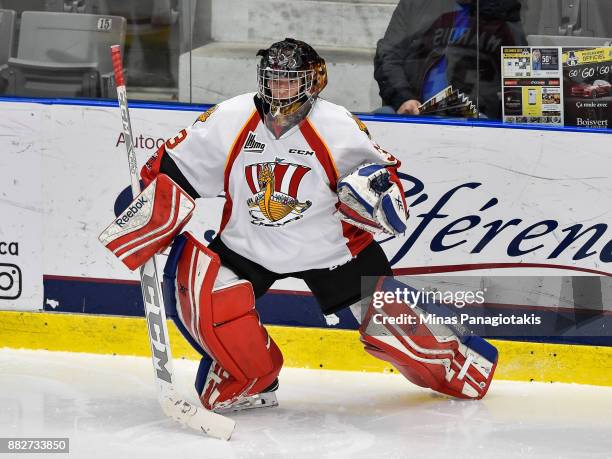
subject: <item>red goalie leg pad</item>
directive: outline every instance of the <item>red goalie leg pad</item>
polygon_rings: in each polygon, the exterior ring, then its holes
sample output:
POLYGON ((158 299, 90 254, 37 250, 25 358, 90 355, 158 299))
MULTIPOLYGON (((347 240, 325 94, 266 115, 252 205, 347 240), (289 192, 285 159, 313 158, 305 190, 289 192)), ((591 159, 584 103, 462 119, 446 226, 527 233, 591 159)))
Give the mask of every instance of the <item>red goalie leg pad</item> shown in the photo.
MULTIPOLYGON (((361 339, 367 352, 380 359, 390 362, 408 379, 414 383, 454 397, 469 399, 481 399, 487 392, 492 380, 497 363, 497 349, 478 336, 458 337, 451 328, 445 325, 428 325, 422 321, 427 314, 424 310, 394 299, 376 307, 371 302, 360 328, 361 339)), ((377 287, 377 292, 394 291, 400 286, 407 287, 396 281, 390 279, 386 281, 381 280, 377 287)))
POLYGON ((228 373, 218 362, 213 361, 208 372, 203 388, 199 395, 203 406, 210 410, 228 407, 242 398, 261 393, 270 386, 277 378, 283 363, 282 355, 276 344, 270 340, 270 346, 269 353, 274 364, 273 370, 267 374, 260 377, 245 380, 235 378, 228 373))
POLYGON ((173 239, 191 218, 195 205, 194 200, 166 175, 160 174, 141 194, 137 196, 124 212, 115 219, 99 236, 99 240, 118 258, 132 271, 141 266, 150 258, 170 245, 173 239))
POLYGON ((260 392, 269 386, 279 374, 283 362, 281 352, 268 335, 255 309, 254 292, 249 281, 233 279, 230 283, 217 282, 221 266, 218 256, 188 233, 184 233, 187 239, 178 262, 176 275, 177 311, 179 318, 189 333, 213 360, 200 397, 204 406, 209 410, 227 406, 243 396, 260 392))

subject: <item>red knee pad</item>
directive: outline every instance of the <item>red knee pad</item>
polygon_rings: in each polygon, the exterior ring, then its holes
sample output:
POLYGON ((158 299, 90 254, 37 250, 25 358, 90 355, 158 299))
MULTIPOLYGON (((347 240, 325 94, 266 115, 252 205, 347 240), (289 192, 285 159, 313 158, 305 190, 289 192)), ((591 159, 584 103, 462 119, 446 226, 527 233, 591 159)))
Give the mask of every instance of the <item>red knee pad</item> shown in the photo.
POLYGON ((230 403, 241 396, 257 393, 268 387, 278 375, 283 363, 282 354, 261 323, 255 308, 254 292, 249 281, 239 280, 228 285, 214 287, 221 264, 218 256, 188 233, 184 233, 187 239, 177 265, 176 280, 177 310, 180 319, 190 334, 214 360, 201 397, 204 406, 209 409, 219 408, 230 403))
MULTIPOLYGON (((412 307, 400 301, 387 301, 379 308, 375 308, 371 302, 359 330, 366 351, 377 358, 390 362, 408 379, 419 386, 426 387, 454 397, 470 399, 480 399, 487 393, 497 364, 497 349, 478 336, 458 337, 452 329, 444 325, 432 326, 422 323, 421 316, 427 313, 418 307, 412 307), (398 319, 403 323, 394 323, 389 319, 398 319), (413 322, 409 323, 409 317, 414 317, 413 322)), ((376 292, 393 291, 403 284, 389 278, 388 282, 381 278, 377 286, 376 292)))

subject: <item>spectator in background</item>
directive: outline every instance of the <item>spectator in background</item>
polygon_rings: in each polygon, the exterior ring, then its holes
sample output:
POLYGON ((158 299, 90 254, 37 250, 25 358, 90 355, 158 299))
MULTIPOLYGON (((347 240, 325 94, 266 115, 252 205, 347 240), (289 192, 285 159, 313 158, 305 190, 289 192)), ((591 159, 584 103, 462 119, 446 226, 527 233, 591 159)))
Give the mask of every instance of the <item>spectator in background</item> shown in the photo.
POLYGON ((418 106, 450 84, 465 93, 477 106, 480 113, 489 118, 501 119, 501 46, 527 45, 526 38, 520 22, 521 4, 519 0, 480 0, 477 22, 477 0, 401 0, 394 12, 384 37, 378 42, 374 65, 375 69, 374 76, 378 83, 384 107, 380 112, 419 115, 418 106))

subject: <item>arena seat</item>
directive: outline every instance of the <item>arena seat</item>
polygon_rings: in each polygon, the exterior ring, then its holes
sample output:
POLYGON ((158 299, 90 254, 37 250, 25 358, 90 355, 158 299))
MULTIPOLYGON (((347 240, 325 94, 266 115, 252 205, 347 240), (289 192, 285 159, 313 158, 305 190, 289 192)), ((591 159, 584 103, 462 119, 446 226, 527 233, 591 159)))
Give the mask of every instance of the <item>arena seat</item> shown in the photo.
POLYGON ((100 97, 112 97, 114 84, 112 76, 112 64, 109 47, 114 44, 123 44, 125 39, 126 21, 123 17, 82 14, 26 11, 22 15, 17 54, 17 58, 9 58, 7 63, 0 71, 1 76, 7 83, 6 94, 45 97, 71 96, 100 97))

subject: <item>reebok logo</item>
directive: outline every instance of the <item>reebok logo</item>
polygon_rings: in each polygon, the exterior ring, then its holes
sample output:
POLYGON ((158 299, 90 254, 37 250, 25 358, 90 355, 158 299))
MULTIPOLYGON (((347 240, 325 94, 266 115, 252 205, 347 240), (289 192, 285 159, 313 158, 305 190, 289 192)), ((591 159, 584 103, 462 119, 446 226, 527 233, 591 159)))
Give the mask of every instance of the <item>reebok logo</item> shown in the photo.
POLYGON ((243 149, 245 152, 262 153, 264 151, 266 144, 256 141, 256 134, 251 131, 249 131, 246 142, 245 143, 243 149))
POLYGON ((142 195, 136 202, 131 205, 123 215, 114 222, 121 227, 127 224, 132 217, 138 213, 138 211, 149 201, 142 195))

